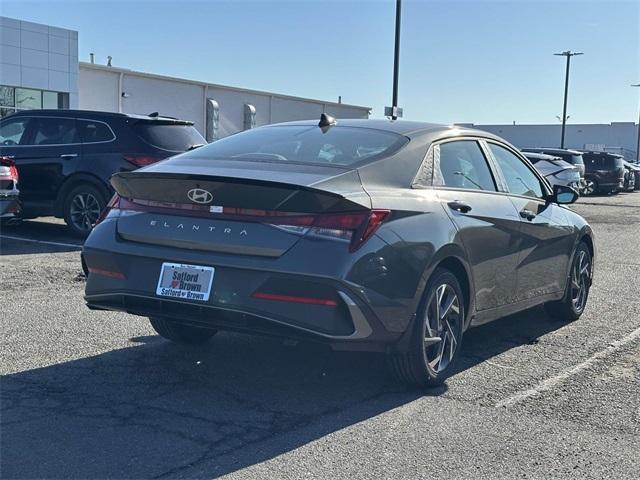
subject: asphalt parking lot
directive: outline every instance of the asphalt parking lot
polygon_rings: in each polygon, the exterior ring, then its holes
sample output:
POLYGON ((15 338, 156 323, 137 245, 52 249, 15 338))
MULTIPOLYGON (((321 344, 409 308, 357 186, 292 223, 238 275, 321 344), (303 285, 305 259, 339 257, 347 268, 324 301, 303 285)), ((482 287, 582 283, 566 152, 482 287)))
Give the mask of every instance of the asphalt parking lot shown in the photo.
POLYGON ((205 478, 226 475, 239 478, 636 478, 640 469, 640 246, 640 193, 584 198, 573 207, 590 221, 597 236, 596 275, 587 310, 579 321, 568 324, 554 322, 539 308, 467 332, 457 374, 438 390, 415 392, 398 385, 385 370, 383 357, 375 354, 339 353, 311 344, 284 345, 282 341, 221 333, 204 347, 175 346, 155 335, 145 319, 118 313, 88 311, 84 305, 78 241, 67 235, 60 221, 32 221, 0 232, 2 260, 1 437, 0 475, 5 478, 205 478))

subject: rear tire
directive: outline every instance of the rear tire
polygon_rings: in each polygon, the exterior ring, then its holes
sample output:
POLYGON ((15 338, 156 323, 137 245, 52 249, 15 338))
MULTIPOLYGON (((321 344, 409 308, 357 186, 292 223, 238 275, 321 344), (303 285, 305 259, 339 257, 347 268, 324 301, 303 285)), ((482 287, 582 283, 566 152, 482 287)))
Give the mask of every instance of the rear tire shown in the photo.
POLYGON ((149 320, 154 330, 161 336, 166 339, 176 343, 189 344, 203 344, 210 340, 217 332, 217 330, 196 327, 185 325, 166 319, 158 317, 150 317, 149 320))
POLYGON ((553 302, 549 302, 544 305, 546 311, 552 318, 563 321, 575 321, 581 316, 585 309, 591 284, 592 272, 592 258, 588 247, 585 242, 580 242, 577 247, 573 258, 566 292, 562 300, 553 302))
POLYGON ((63 204, 63 211, 64 219, 70 231, 76 236, 83 238, 87 237, 91 231, 100 214, 106 206, 108 199, 104 191, 91 183, 85 183, 72 188, 66 195, 63 204))
POLYGON ((585 181, 583 189, 583 194, 586 196, 594 195, 598 193, 599 188, 598 186, 598 182, 594 179, 585 179, 585 181))
POLYGON ((403 383, 419 387, 433 387, 441 384, 452 374, 454 365, 460 351, 462 336, 462 330, 466 312, 463 293, 458 280, 449 270, 439 268, 434 272, 427 285, 424 296, 417 313, 408 350, 404 352, 393 352, 388 355, 388 362, 390 369, 396 378, 403 383))

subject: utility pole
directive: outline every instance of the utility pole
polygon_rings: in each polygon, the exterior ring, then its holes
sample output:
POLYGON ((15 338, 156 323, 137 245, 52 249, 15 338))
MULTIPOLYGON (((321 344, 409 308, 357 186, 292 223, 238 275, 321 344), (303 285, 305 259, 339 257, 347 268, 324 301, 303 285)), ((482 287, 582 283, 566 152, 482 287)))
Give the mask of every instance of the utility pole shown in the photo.
POLYGON ((401 15, 401 0, 396 0, 395 32, 394 60, 393 75, 392 107, 385 107, 385 116, 389 116, 392 120, 396 120, 397 118, 402 117, 402 109, 398 107, 398 91, 399 69, 400 43, 401 15))
POLYGON ((560 148, 564 148, 565 134, 566 123, 567 117, 566 113, 567 109, 568 91, 569 76, 570 66, 570 60, 572 56, 583 55, 583 52, 571 52, 570 50, 559 53, 554 53, 554 55, 559 56, 566 56, 566 72, 565 79, 564 96, 563 113, 562 120, 561 143, 560 148))
MULTIPOLYGON (((639 108, 638 129, 636 152, 636 162, 640 164, 640 105, 639 108)), ((630 85, 633 87, 640 87, 640 83, 636 84, 630 85)))

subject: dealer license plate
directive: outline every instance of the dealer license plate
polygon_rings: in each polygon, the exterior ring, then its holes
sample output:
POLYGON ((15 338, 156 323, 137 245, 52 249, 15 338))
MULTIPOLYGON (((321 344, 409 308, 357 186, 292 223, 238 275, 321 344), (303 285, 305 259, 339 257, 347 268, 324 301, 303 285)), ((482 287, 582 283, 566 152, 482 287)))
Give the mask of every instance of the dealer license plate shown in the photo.
POLYGON ((157 295, 179 299, 183 299, 203 301, 208 301, 215 271, 213 267, 171 263, 163 263, 162 265, 156 292, 157 295))

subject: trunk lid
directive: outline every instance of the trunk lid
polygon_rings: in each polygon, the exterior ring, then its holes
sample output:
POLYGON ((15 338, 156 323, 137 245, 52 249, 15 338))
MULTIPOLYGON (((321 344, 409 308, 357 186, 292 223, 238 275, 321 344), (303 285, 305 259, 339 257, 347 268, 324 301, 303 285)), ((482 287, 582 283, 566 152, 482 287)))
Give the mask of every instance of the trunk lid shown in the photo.
POLYGON ((351 169, 319 166, 224 160, 208 161, 203 159, 183 158, 179 165, 169 160, 132 172, 123 172, 113 175, 111 182, 118 194, 124 199, 122 212, 117 221, 118 234, 125 240, 207 251, 275 257, 281 256, 302 238, 317 215, 368 211, 371 207, 370 199, 362 187, 357 171, 351 169))

